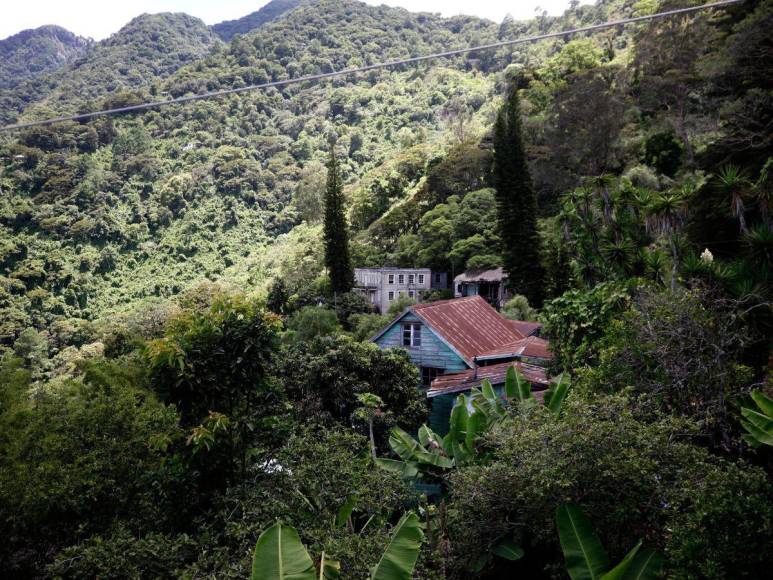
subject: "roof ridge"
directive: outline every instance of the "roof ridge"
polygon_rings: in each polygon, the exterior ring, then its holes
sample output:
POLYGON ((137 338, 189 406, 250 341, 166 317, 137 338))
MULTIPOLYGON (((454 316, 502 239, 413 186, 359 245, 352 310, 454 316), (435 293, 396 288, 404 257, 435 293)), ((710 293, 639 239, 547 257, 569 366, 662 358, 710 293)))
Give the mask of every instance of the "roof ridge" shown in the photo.
POLYGON ((451 303, 457 303, 461 302, 472 301, 476 299, 485 300, 481 297, 477 295, 471 296, 447 299, 429 302, 419 303, 412 305, 410 309, 425 309, 431 307, 438 306, 451 303))

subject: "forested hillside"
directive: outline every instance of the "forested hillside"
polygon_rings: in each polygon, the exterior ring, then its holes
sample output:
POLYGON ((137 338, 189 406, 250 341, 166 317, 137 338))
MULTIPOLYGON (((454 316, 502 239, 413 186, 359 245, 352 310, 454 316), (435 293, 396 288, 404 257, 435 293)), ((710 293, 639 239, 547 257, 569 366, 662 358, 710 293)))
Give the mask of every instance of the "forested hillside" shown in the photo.
POLYGON ((37 77, 51 72, 67 64, 83 53, 89 45, 88 41, 60 27, 52 26, 43 26, 33 30, 26 30, 0 41, 0 88, 9 90, 29 78, 37 77))
MULTIPOLYGON (((640 539, 662 556, 668 578, 759 578, 769 569, 773 528, 769 408, 749 418, 751 391, 768 392, 771 325, 773 56, 771 0, 751 0, 722 9, 356 75, 0 134, 0 526, 8 530, 0 555, 0 572, 15 577, 247 577, 257 536, 278 519, 297 528, 310 552, 334 554, 347 577, 366 577, 404 511, 417 510, 427 525, 415 577, 566 577, 556 509, 568 501, 580 503, 616 562, 640 539), (427 267, 453 274, 507 265, 520 250, 533 264, 532 304, 517 296, 507 316, 541 321, 555 357, 550 373, 573 375, 565 408, 533 402, 480 403, 484 418, 459 442, 442 459, 422 454, 415 471, 376 470, 370 452, 395 459, 394 426, 416 435, 429 410, 408 356, 363 343, 388 321, 357 294, 332 292, 325 266, 322 222, 332 154, 342 179, 353 266, 427 267), (535 197, 537 209, 511 212, 511 221, 537 224, 527 248, 503 234, 503 113, 517 118, 515 136, 529 172, 518 170, 519 190, 535 197), (418 496, 415 479, 443 490, 433 506, 418 496)), ((107 40, 91 44, 53 27, 0 41, 0 122, 26 121, 274 81, 583 26, 698 3, 691 0, 600 0, 593 6, 572 5, 562 16, 496 23, 466 15, 451 18, 347 0, 274 0, 254 14, 210 27, 186 14, 140 15, 107 40)), ((419 432, 426 454, 447 452, 427 430, 419 432)))
POLYGON ((286 12, 300 6, 303 0, 275 0, 268 3, 257 11, 235 20, 225 21, 212 26, 213 31, 221 38, 226 41, 230 41, 236 34, 244 34, 255 30, 264 24, 279 17, 286 12))

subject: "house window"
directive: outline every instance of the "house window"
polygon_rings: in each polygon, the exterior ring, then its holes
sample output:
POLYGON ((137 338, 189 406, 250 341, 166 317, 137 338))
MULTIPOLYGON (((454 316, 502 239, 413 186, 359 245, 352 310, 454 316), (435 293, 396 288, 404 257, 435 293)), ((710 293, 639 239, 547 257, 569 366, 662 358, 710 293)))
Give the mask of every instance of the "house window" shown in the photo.
POLYGON ((432 382, 439 376, 440 376, 444 373, 444 369, 440 368, 428 367, 421 367, 421 383, 423 387, 430 387, 432 382))
POLYGON ((411 298, 415 298, 415 291, 413 290, 409 290, 408 292, 408 296, 411 298))
POLYGON ((388 299, 389 301, 393 301, 394 299, 394 291, 389 291, 388 294, 388 299))
POLYGON ((392 285, 393 283, 394 285, 394 274, 389 274, 388 277, 388 284, 392 285))
POLYGON ((421 324, 417 323, 407 323, 402 326, 403 332, 403 346, 417 347, 421 345, 421 324))
POLYGON ((408 277, 408 284, 411 285, 415 284, 415 275, 413 274, 409 274, 408 277))
POLYGON ((399 285, 403 285, 405 282, 405 278, 404 274, 399 274, 398 277, 398 283, 399 285))
POLYGON ((425 280, 425 278, 424 274, 419 274, 418 277, 418 283, 419 285, 423 285, 425 280))
POLYGON ((439 273, 435 273, 435 282, 436 284, 440 284, 441 280, 441 274, 439 273))

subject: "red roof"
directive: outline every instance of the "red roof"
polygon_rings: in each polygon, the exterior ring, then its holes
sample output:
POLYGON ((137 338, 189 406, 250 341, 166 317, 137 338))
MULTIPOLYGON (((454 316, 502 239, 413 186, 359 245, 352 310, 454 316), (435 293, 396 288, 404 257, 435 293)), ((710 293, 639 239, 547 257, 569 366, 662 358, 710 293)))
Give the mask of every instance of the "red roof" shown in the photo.
MULTIPOLYGON (((467 391, 481 385, 484 380, 489 380, 493 386, 504 384, 507 370, 511 366, 515 367, 532 385, 546 388, 550 383, 544 368, 538 366, 516 361, 496 364, 478 368, 476 377, 474 368, 456 373, 442 375, 436 378, 427 392, 427 397, 430 398, 445 394, 449 394, 467 391)), ((544 390, 539 388, 535 390, 544 390)))
POLYGON ((530 322, 514 320, 508 320, 508 322, 513 328, 517 332, 525 336, 531 336, 538 330, 542 327, 542 324, 535 322, 530 322))
POLYGON ((474 357, 505 347, 525 338, 524 334, 516 329, 508 320, 504 318, 480 296, 468 297, 413 305, 410 310, 427 324, 466 360, 468 365, 472 366, 474 357))
POLYGON ((552 359, 553 355, 549 348, 549 341, 535 336, 527 336, 527 337, 492 350, 479 356, 482 360, 497 358, 505 358, 511 356, 521 356, 531 358, 552 359))

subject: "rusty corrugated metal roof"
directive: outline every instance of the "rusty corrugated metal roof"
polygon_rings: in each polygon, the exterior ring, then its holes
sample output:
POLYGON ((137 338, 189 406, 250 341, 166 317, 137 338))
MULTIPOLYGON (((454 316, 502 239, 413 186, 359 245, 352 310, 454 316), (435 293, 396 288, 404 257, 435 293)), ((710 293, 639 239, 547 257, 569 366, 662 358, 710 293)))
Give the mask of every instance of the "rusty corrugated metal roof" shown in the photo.
POLYGON ((529 336, 534 334, 542 328, 542 324, 538 322, 530 322, 515 320, 508 320, 508 323, 519 333, 524 336, 529 336))
POLYGON ((462 356, 469 366, 473 366, 473 358, 523 339, 524 335, 518 331, 480 296, 468 297, 414 305, 409 309, 432 328, 436 333, 462 356))
POLYGON ((471 270, 458 275, 454 278, 454 282, 501 282, 503 278, 507 278, 507 274, 503 271, 502 267, 488 270, 471 270))
POLYGON ((553 355, 549 348, 549 341, 535 336, 527 336, 527 337, 514 342, 494 349, 488 352, 478 355, 479 359, 504 358, 510 356, 522 356, 530 358, 552 359, 553 355))
POLYGON ((550 381, 544 368, 538 366, 516 361, 512 361, 478 368, 476 377, 474 368, 456 373, 442 375, 436 378, 427 392, 427 397, 432 398, 440 395, 464 392, 480 386, 484 380, 489 380, 493 386, 504 384, 507 370, 511 366, 516 368, 524 377, 528 381, 533 385, 546 388, 550 385, 550 381))

